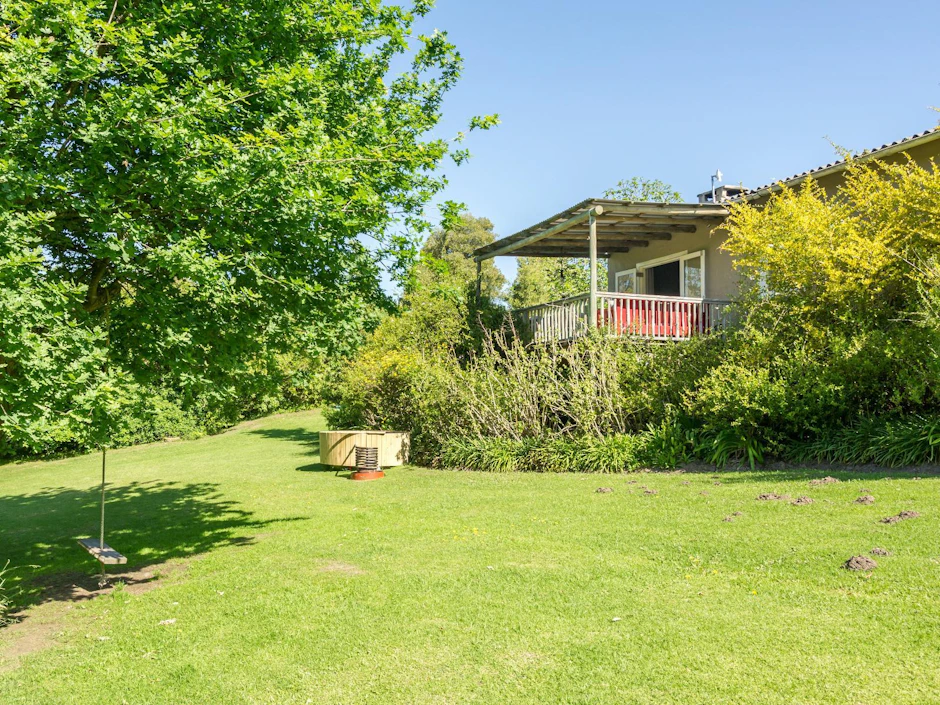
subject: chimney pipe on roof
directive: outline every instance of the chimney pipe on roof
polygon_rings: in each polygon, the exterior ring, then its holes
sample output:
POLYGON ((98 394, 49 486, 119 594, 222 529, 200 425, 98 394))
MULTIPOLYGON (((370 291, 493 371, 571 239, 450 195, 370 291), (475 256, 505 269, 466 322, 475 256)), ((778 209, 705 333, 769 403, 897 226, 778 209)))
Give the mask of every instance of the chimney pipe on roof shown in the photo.
POLYGON ((698 203, 720 203, 738 196, 747 191, 747 189, 741 185, 719 185, 723 177, 719 169, 716 174, 711 176, 712 183, 711 190, 698 194, 698 203))

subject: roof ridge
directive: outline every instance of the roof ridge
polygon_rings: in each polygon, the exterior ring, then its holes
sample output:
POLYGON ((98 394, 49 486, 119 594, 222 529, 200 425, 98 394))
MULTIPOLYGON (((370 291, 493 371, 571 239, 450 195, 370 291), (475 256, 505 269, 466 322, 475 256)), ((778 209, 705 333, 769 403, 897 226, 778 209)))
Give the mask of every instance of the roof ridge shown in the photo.
POLYGON ((792 182, 811 177, 815 174, 833 168, 843 167, 851 161, 861 158, 870 158, 877 154, 924 138, 930 136, 940 137, 940 124, 929 129, 871 149, 867 149, 857 154, 851 154, 847 157, 777 180, 752 189, 748 187, 740 194, 728 199, 730 201, 738 201, 748 199, 772 190, 780 184, 787 185, 792 182))

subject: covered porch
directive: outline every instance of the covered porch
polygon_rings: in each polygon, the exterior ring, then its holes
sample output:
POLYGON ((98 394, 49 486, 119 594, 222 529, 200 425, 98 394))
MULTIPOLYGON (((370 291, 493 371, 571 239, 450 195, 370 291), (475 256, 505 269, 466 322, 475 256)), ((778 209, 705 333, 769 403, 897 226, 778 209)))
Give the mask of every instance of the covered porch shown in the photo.
MULTIPOLYGON (((515 310, 517 319, 537 341, 570 340, 596 327, 617 334, 660 340, 683 340, 719 329, 727 323, 728 298, 709 298, 709 289, 728 291, 728 282, 706 282, 706 249, 699 245, 729 215, 723 205, 710 203, 682 204, 644 203, 606 199, 588 199, 531 227, 474 251, 479 273, 482 261, 499 256, 532 257, 584 257, 590 260, 589 290, 576 296, 515 310), (609 279, 602 284, 598 280, 598 259, 608 260, 609 279), (658 255, 639 261, 645 252, 658 255)), ((716 280, 725 279, 722 270, 711 265, 716 280)))

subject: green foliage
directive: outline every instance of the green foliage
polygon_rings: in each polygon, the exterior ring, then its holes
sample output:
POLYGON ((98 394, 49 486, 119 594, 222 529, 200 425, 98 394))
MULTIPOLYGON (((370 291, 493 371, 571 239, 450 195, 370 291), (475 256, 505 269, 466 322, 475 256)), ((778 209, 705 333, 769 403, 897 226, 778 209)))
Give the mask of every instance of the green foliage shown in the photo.
POLYGON ((762 291, 750 301, 753 308, 770 309, 786 323, 801 326, 806 333, 820 335, 845 329, 852 333, 877 329, 902 315, 908 316, 920 300, 921 271, 911 264, 936 256, 940 240, 940 171, 934 165, 924 168, 909 160, 896 164, 876 163, 850 165, 844 185, 830 196, 810 179, 799 190, 783 189, 761 207, 746 203, 732 205, 727 227, 730 234, 723 247, 735 257, 735 266, 751 281, 762 281, 762 291))
POLYGON ((523 441, 495 437, 491 438, 455 439, 445 442, 443 447, 442 460, 444 466, 453 469, 489 472, 517 472, 524 468, 525 455, 528 450, 528 444, 523 441))
POLYGON ((940 458, 940 417, 913 416, 898 418, 866 418, 846 427, 830 429, 811 440, 795 443, 787 451, 787 457, 799 462, 819 461, 854 464, 874 464, 891 467, 936 463, 940 458))
POLYGON ((735 256, 735 265, 749 282, 738 304, 742 325, 730 338, 727 357, 687 393, 683 411, 700 422, 715 459, 744 454, 755 462, 765 453, 784 454, 787 444, 824 436, 863 417, 930 412, 940 408, 939 329, 932 325, 929 313, 930 266, 940 241, 940 221, 933 215, 940 200, 940 171, 906 161, 898 164, 851 165, 842 188, 829 195, 810 180, 797 191, 783 189, 761 207, 746 203, 732 205, 725 248, 735 256))
POLYGON ((434 463, 442 440, 460 417, 446 391, 447 387, 440 378, 449 373, 435 358, 410 350, 384 349, 373 342, 366 345, 355 361, 339 370, 326 386, 324 398, 324 414, 330 427, 336 429, 377 429, 410 432, 413 456, 416 462, 434 463))
POLYGON ((763 463, 766 451, 763 439, 748 434, 747 430, 734 426, 711 430, 699 431, 693 435, 693 446, 692 455, 696 458, 723 468, 731 461, 740 461, 747 462, 753 469, 758 463, 763 463))
MULTIPOLYGON (((468 292, 473 291, 475 296, 476 278, 476 264, 470 255, 476 249, 493 242, 496 238, 491 221, 486 218, 478 218, 469 213, 462 213, 454 225, 447 229, 437 229, 429 236, 422 249, 422 261, 413 269, 409 289, 441 288, 446 285, 453 289, 451 295, 458 298, 467 296, 468 292)), ((481 295, 489 299, 498 299, 502 296, 506 281, 504 275, 496 268, 493 259, 482 261, 481 272, 481 295)))
POLYGON ((614 187, 603 192, 606 198, 639 202, 678 203, 682 202, 682 195, 669 184, 657 179, 647 179, 640 177, 633 177, 626 180, 622 180, 614 187))
POLYGON ((644 455, 647 465, 652 468, 675 468, 695 459, 697 433, 690 426, 687 419, 681 419, 668 415, 656 424, 650 424, 644 433, 644 455))
MULTIPOLYGON (((350 353, 389 303, 378 286, 381 258, 396 272, 405 271, 414 259, 419 238, 431 229, 424 208, 446 183, 439 168, 449 153, 460 162, 468 153, 451 151, 450 140, 430 135, 440 121, 443 97, 459 78, 463 61, 443 32, 413 38, 412 27, 432 6, 423 0, 410 7, 362 0, 342 3, 307 0, 163 1, 9 0, 0 4, 0 263, 3 288, 0 363, 4 368, 0 443, 8 453, 62 445, 110 442, 111 424, 90 423, 93 413, 119 420, 140 389, 161 390, 188 408, 210 407, 229 420, 272 408, 283 388, 278 362, 292 355, 314 360, 350 353)), ((498 121, 492 116, 471 119, 469 131, 489 128, 498 121)))
POLYGON ((125 408, 136 391, 127 376, 120 371, 106 370, 105 331, 81 325, 73 316, 74 306, 80 294, 66 283, 46 280, 42 252, 24 237, 25 219, 0 215, 0 339, 0 457, 29 453, 49 452, 62 447, 85 448, 103 444, 112 430, 119 428, 126 419, 125 408))
POLYGON ((9 623, 7 616, 7 614, 10 608, 10 601, 6 594, 5 587, 5 575, 9 568, 9 561, 7 561, 2 569, 0 569, 0 626, 3 626, 9 623))
MULTIPOLYGON (((516 276, 510 288, 509 303, 515 309, 546 303, 585 293, 589 290, 590 272, 586 242, 584 258, 566 258, 522 257, 518 258, 516 276)), ((598 260, 598 282, 605 282, 607 275, 607 265, 605 261, 598 260)))
POLYGON ((460 438, 446 441, 443 446, 442 463, 445 467, 453 469, 492 472, 573 472, 618 473, 635 470, 644 466, 646 437, 641 435, 612 435, 601 438, 587 437, 571 438, 559 437, 546 439, 460 438))
POLYGON ((184 410, 178 405, 159 395, 151 395, 139 400, 139 407, 132 409, 128 416, 129 420, 125 427, 113 434, 110 440, 113 447, 127 446, 153 442, 173 437, 190 439, 199 437, 208 431, 218 431, 218 426, 212 424, 212 416, 198 416, 194 410, 184 410))
MULTIPOLYGON (((673 467, 686 457, 686 440, 678 445, 667 436, 685 389, 716 362, 722 342, 717 339, 696 341, 686 346, 665 346, 603 336, 588 336, 570 345, 528 346, 507 332, 494 332, 485 339, 482 348, 465 359, 447 347, 430 344, 432 336, 390 338, 389 333, 408 323, 410 316, 408 311, 382 325, 360 354, 329 386, 327 418, 333 428, 380 428, 411 431, 414 451, 428 462, 440 462, 449 441, 498 439, 524 444, 545 438, 585 439, 590 458, 573 456, 562 462, 563 453, 541 445, 527 452, 527 461, 538 467, 549 465, 532 459, 549 452, 551 465, 560 469, 620 467, 631 463, 617 459, 618 445, 605 446, 603 440, 645 432, 648 426, 659 426, 657 433, 647 433, 658 443, 650 460, 659 465, 673 467), (419 348, 415 340, 425 341, 419 348)), ((512 453, 499 463, 500 468, 512 463, 512 453)))

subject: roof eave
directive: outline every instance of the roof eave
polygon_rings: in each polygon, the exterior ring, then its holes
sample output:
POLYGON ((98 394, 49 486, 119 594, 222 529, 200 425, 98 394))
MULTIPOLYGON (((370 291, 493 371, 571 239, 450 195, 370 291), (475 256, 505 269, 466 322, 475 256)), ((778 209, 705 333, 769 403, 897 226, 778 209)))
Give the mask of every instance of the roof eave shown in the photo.
POLYGON ((847 169, 850 164, 861 161, 866 161, 891 156, 940 138, 940 126, 913 137, 890 144, 874 150, 850 157, 823 167, 805 172, 729 199, 730 202, 736 202, 756 200, 775 192, 779 192, 785 188, 794 188, 808 179, 817 180, 847 169))
POLYGON ((530 246, 546 238, 562 234, 568 229, 575 227, 592 213, 599 219, 604 216, 634 218, 640 223, 645 218, 649 219, 662 218, 687 220, 691 222, 704 219, 724 219, 729 213, 722 204, 641 202, 610 199, 585 199, 577 204, 523 230, 476 249, 471 255, 478 262, 501 255, 524 256, 524 253, 513 255, 517 250, 530 246))

